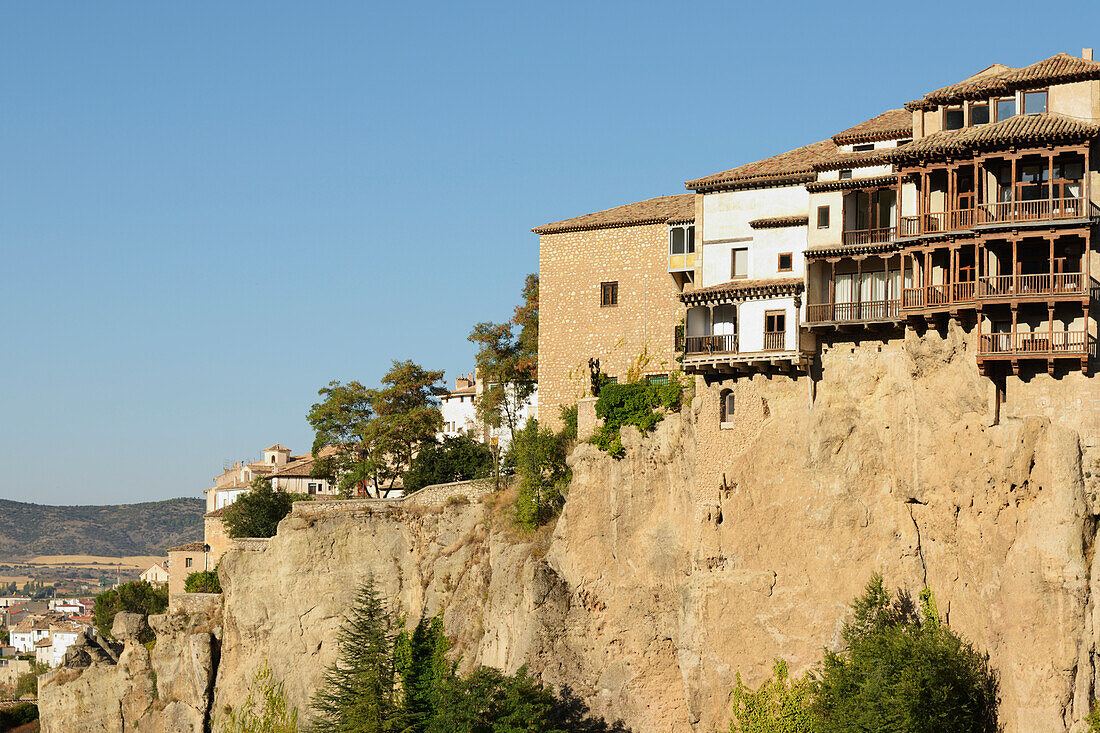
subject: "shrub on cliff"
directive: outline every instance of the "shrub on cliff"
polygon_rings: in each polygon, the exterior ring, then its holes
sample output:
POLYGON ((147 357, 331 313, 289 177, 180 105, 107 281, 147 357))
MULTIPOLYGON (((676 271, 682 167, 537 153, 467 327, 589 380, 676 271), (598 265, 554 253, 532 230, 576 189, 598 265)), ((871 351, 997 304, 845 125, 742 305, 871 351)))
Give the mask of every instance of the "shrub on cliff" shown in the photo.
POLYGON ((39 719, 39 711, 37 706, 31 703, 24 703, 5 710, 0 710, 0 731, 12 731, 39 719))
MULTIPOLYGON (((112 638, 111 631, 115 616, 119 612, 137 613, 145 616, 162 613, 168 608, 168 588, 164 586, 154 586, 145 581, 134 581, 103 592, 96 596, 93 613, 94 622, 98 633, 106 638, 112 638)), ((142 642, 152 641, 154 635, 147 627, 141 638, 142 642)))
POLYGON ((595 408, 597 417, 602 418, 605 423, 592 435, 591 442, 614 457, 621 458, 625 453, 621 440, 621 428, 628 425, 634 426, 644 435, 650 432, 663 417, 663 410, 674 411, 680 408, 683 391, 683 386, 674 372, 665 384, 636 381, 620 384, 606 382, 601 385, 595 408))
POLYGON ((205 571, 199 571, 189 574, 185 580, 185 592, 190 593, 222 593, 217 570, 207 570, 205 571))
POLYGON ((285 688, 282 682, 276 679, 266 661, 257 672, 250 684, 245 701, 235 708, 228 708, 223 716, 215 716, 212 728, 217 733, 298 733, 298 710, 288 703, 285 688))
POLYGON ((773 675, 755 691, 743 685, 739 672, 733 694, 733 719, 730 726, 731 733, 823 733, 817 716, 811 707, 812 682, 805 678, 790 680, 787 663, 781 660, 775 660, 773 675))
POLYGON ((525 529, 533 529, 543 524, 559 510, 564 500, 564 492, 572 475, 566 463, 569 441, 564 433, 556 433, 547 428, 540 428, 537 421, 532 419, 520 430, 516 432, 507 463, 512 466, 519 479, 519 491, 515 506, 515 521, 525 529))
POLYGON ((445 437, 443 441, 424 445, 413 459, 409 470, 404 475, 404 487, 406 492, 415 491, 428 485, 487 478, 491 475, 493 467, 493 455, 491 449, 482 442, 461 435, 456 437, 445 437))
POLYGON ((257 477, 251 482, 249 491, 243 494, 225 510, 223 517, 229 538, 262 538, 271 537, 276 534, 278 524, 291 510, 294 502, 308 500, 308 496, 271 489, 270 480, 263 477, 257 477))

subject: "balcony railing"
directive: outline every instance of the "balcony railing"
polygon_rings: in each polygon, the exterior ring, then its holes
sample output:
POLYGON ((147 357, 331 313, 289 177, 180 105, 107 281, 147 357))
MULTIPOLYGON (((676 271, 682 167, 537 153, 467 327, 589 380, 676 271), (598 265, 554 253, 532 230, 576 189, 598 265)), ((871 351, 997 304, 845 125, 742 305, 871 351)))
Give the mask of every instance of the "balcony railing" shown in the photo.
POLYGON ((682 254, 669 254, 668 272, 679 272, 693 270, 696 264, 696 252, 682 254))
POLYGON ((843 241, 844 245, 860 245, 886 243, 891 241, 896 238, 897 231, 896 227, 884 227, 880 228, 859 230, 849 230, 843 232, 843 241))
POLYGON ((724 335, 690 336, 685 338, 685 355, 719 353, 735 353, 738 349, 737 334, 726 334, 724 335))
POLYGON ((1086 331, 1040 330, 1032 332, 1016 332, 989 334, 979 334, 979 355, 1084 355, 1093 353, 1095 341, 1086 331))
POLYGON ((1076 219, 1085 217, 1085 199, 1080 197, 1068 198, 1046 199, 1027 201, 1017 201, 998 203, 984 203, 978 205, 978 216, 977 223, 982 224, 993 223, 1039 221, 1063 219, 1076 219))
POLYGON ((813 304, 807 305, 807 323, 851 322, 888 320, 897 318, 900 303, 899 299, 856 302, 813 304))
POLYGON ((953 304, 973 302, 975 298, 976 284, 973 280, 960 282, 903 289, 901 308, 906 309, 911 309, 945 307, 953 304))
POLYGON ((763 342, 763 351, 785 351, 785 332, 765 332, 763 342))
POLYGON ((989 298, 1021 297, 1036 295, 1087 295, 1085 276, 1081 273, 1046 273, 1044 274, 983 276, 979 278, 978 297, 989 298))
POLYGON ((974 224, 975 214, 973 208, 940 212, 932 212, 923 214, 922 233, 931 233, 962 230, 971 228, 974 224))

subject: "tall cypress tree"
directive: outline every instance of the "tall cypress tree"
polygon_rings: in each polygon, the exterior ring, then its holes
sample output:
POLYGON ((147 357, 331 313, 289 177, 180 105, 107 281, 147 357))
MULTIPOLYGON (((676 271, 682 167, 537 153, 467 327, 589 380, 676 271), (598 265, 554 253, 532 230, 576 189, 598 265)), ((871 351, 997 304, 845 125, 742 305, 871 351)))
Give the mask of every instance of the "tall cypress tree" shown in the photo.
POLYGON ((358 591, 351 608, 338 634, 339 658, 326 672, 323 683, 313 697, 312 704, 314 715, 312 727, 318 733, 391 733, 406 730, 405 716, 396 684, 394 661, 395 624, 377 592, 371 578, 358 591))

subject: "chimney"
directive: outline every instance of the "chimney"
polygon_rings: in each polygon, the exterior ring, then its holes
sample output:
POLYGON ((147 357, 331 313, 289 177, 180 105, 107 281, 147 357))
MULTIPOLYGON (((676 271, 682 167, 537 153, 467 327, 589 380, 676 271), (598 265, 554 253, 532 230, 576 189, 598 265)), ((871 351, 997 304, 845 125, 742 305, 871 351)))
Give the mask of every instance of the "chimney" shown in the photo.
POLYGON ((1093 61, 1093 48, 1082 48, 1082 58, 1086 60, 1093 61))

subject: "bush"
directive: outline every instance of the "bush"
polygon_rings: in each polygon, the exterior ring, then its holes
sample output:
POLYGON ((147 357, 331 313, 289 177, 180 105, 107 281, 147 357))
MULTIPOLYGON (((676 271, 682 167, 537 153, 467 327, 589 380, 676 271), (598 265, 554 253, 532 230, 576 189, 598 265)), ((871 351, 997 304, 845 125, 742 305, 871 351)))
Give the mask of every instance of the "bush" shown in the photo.
POLYGON ((597 416, 605 421, 590 439, 593 443, 614 457, 621 458, 625 453, 621 440, 621 427, 632 424, 644 435, 649 433, 664 416, 659 410, 677 411, 680 407, 683 389, 676 374, 672 374, 666 384, 653 384, 642 381, 620 384, 606 383, 601 386, 595 408, 597 416))
POLYGON ((756 692, 744 686, 738 673, 733 695, 733 719, 730 726, 731 733, 817 733, 823 730, 817 717, 811 708, 812 682, 806 679, 790 680, 787 663, 781 660, 775 660, 772 677, 765 681, 756 692))
POLYGON ((37 698, 38 690, 37 668, 18 677, 13 694, 14 699, 20 699, 27 695, 31 695, 37 698))
POLYGON ((185 580, 185 592, 190 593, 221 593, 222 591, 218 574, 216 569, 211 570, 192 572, 185 580))
POLYGON ((298 711, 288 703, 284 685, 276 679, 266 661, 257 672, 251 683, 244 703, 237 708, 229 710, 224 720, 217 716, 212 727, 218 733, 298 733, 298 711))
POLYGON ((223 518, 230 538, 268 538, 276 534, 278 524, 291 510, 294 502, 308 500, 305 495, 273 490, 268 479, 260 477, 253 480, 249 491, 243 494, 225 510, 223 518))
POLYGON ((429 443, 422 446, 403 477, 405 492, 412 492, 429 485, 476 479, 488 478, 491 474, 493 467, 493 454, 488 446, 465 435, 455 437, 445 437, 442 442, 429 443))
POLYGON ((555 433, 547 428, 540 428, 537 421, 533 419, 515 434, 508 462, 512 465, 521 480, 515 510, 515 522, 526 529, 533 529, 545 523, 559 510, 564 500, 564 491, 572 477, 566 463, 569 442, 564 433, 555 433))
MULTIPOLYGON (((145 581, 135 581, 119 585, 117 589, 111 589, 99 594, 95 600, 93 614, 95 625, 100 635, 106 638, 112 638, 111 631, 115 615, 119 612, 139 613, 146 617, 152 614, 164 613, 168 606, 168 588, 154 586, 145 581)), ((143 643, 153 640, 152 632, 147 628, 140 637, 143 643)))
POLYGON ((8 731, 33 722, 39 719, 39 711, 37 705, 30 703, 24 703, 5 710, 0 710, 0 731, 8 731))

